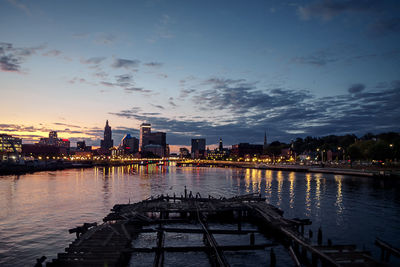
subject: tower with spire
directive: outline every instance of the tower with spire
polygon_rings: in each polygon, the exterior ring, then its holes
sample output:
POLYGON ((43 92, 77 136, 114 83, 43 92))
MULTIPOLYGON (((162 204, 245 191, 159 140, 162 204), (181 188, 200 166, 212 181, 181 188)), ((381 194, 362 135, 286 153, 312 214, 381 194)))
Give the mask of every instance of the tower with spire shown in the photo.
POLYGON ((223 145, 222 138, 220 138, 219 143, 219 151, 222 152, 223 150, 223 145))
POLYGON ((108 123, 108 119, 106 122, 106 124, 104 130, 104 138, 105 139, 101 140, 101 148, 103 149, 107 149, 107 150, 113 147, 112 132, 111 128, 108 123))
POLYGON ((267 145, 268 147, 267 142, 266 130, 264 134, 264 139, 263 150, 264 154, 265 154, 267 150, 267 145))

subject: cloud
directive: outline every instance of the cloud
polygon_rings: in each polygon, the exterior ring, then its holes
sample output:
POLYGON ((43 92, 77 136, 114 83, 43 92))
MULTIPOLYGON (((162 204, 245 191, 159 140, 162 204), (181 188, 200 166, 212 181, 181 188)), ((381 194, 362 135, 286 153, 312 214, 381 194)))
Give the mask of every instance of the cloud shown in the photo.
POLYGON ((117 75, 116 77, 116 81, 119 83, 128 83, 132 81, 132 77, 134 77, 130 74, 125 74, 121 75, 117 75))
POLYGON ((396 122, 400 121, 400 81, 395 81, 379 84, 379 88, 367 90, 363 84, 352 86, 348 93, 335 96, 318 98, 306 91, 292 90, 281 88, 262 90, 257 88, 257 83, 251 83, 244 80, 210 79, 206 82, 211 88, 200 90, 199 97, 204 93, 209 94, 202 100, 191 99, 197 108, 204 106, 207 112, 198 116, 183 115, 175 118, 162 115, 146 115, 145 113, 126 110, 112 114, 116 116, 151 122, 153 128, 167 132, 167 140, 170 144, 185 145, 190 144, 190 138, 197 136, 205 137, 208 144, 217 143, 219 138, 223 138, 225 144, 233 144, 241 142, 262 143, 265 129, 270 140, 288 141, 299 136, 324 136, 332 134, 342 135, 340 134, 354 133, 360 136, 368 132, 400 131, 400 125, 396 122), (218 116, 212 116, 210 112, 215 112, 218 116))
POLYGON ((169 101, 168 102, 172 107, 176 107, 177 106, 174 101, 174 98, 173 97, 169 97, 169 101))
POLYGON ((380 5, 380 1, 358 0, 346 0, 344 1, 330 0, 315 2, 311 4, 302 6, 298 6, 297 12, 300 18, 304 20, 308 20, 314 17, 319 18, 326 21, 331 19, 334 17, 346 12, 358 12, 377 11, 377 9, 380 5))
POLYGON ((306 91, 302 91, 286 90, 278 88, 266 91, 258 89, 255 83, 248 82, 243 79, 236 79, 238 80, 213 78, 203 82, 203 85, 208 85, 212 87, 198 92, 192 96, 192 100, 202 110, 212 109, 221 110, 225 110, 233 114, 241 114, 255 112, 262 110, 266 107, 270 108, 279 107, 296 104, 296 103, 312 96, 306 91))
POLYGON ((161 105, 149 104, 152 106, 159 109, 163 109, 161 110, 166 109, 161 105))
POLYGON ((328 64, 336 62, 339 60, 338 58, 333 56, 332 52, 330 52, 326 50, 319 50, 321 51, 317 51, 310 55, 306 56, 294 57, 292 60, 292 62, 300 64, 306 64, 319 67, 324 66, 328 64))
POLYGON ((357 84, 353 84, 350 88, 349 86, 348 92, 351 94, 356 94, 361 92, 365 89, 365 85, 364 84, 360 84, 361 83, 357 84))
POLYGON ((397 18, 390 18, 380 19, 376 21, 369 26, 369 31, 370 35, 375 36, 381 36, 391 34, 399 33, 400 31, 400 17, 395 17, 397 18))
POLYGON ((135 68, 139 66, 140 61, 138 60, 134 60, 124 59, 116 58, 113 63, 112 66, 114 68, 124 68, 128 69, 131 68, 135 68))
POLYGON ((143 64, 146 66, 151 67, 160 67, 164 64, 163 63, 157 62, 148 62, 143 64))
POLYGON ((42 54, 44 56, 49 56, 56 57, 62 54, 62 52, 58 50, 51 50, 42 54))
POLYGON ((10 43, 0 42, 0 70, 6 72, 14 72, 21 73, 21 66, 27 59, 38 51, 44 49, 44 46, 33 47, 29 47, 25 48, 14 47, 14 45, 10 43))
POLYGON ((126 88, 125 89, 124 88, 125 92, 129 93, 134 92, 147 93, 151 93, 152 91, 153 90, 148 90, 143 88, 135 87, 129 87, 131 88, 126 88))
POLYGON ((24 4, 19 1, 15 0, 7 0, 8 2, 17 8, 21 10, 26 13, 26 15, 30 16, 31 14, 31 12, 27 5, 24 4))
POLYGON ((96 64, 96 65, 101 63, 102 62, 107 58, 103 57, 90 57, 92 58, 85 59, 81 59, 80 62, 84 64, 96 64))
POLYGON ((115 43, 117 39, 118 38, 114 35, 109 33, 100 33, 95 37, 94 42, 97 44, 106 45, 110 45, 115 43))

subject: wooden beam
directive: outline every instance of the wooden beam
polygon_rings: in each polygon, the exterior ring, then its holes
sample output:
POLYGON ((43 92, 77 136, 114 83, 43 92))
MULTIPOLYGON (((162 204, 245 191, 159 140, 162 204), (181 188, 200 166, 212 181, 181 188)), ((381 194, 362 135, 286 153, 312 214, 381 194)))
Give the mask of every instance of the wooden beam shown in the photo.
POLYGON ((382 240, 378 238, 376 238, 375 245, 388 251, 395 256, 400 257, 400 249, 397 248, 382 240))
POLYGON ((165 235, 163 230, 159 230, 157 236, 157 245, 155 257, 153 265, 153 267, 162 267, 164 263, 164 253, 163 248, 165 239, 165 235))

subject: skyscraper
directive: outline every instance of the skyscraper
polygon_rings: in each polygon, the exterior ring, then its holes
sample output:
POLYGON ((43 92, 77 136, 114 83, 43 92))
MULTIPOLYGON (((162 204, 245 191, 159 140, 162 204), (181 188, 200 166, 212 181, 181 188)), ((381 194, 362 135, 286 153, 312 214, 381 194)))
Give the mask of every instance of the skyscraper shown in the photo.
POLYGON ((192 158, 201 158, 205 156, 206 139, 191 139, 191 150, 192 158))
POLYGON ((106 122, 106 124, 104 130, 104 138, 105 139, 101 140, 101 148, 103 149, 107 149, 107 150, 113 147, 112 132, 111 128, 108 123, 108 119, 106 122))
POLYGON ((139 151, 142 151, 144 147, 144 146, 148 144, 148 138, 151 133, 151 124, 147 123, 143 123, 140 125, 140 129, 139 146, 139 151))
POLYGON ((222 152, 223 150, 223 145, 222 138, 220 138, 219 143, 219 151, 222 152))

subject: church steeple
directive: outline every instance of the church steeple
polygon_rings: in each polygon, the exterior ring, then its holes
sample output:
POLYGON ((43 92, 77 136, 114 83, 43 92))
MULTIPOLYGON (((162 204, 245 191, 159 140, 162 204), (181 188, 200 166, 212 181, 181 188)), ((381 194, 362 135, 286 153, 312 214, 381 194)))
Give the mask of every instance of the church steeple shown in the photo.
POLYGON ((266 132, 265 130, 264 139, 264 147, 268 146, 267 145, 267 139, 266 132))

